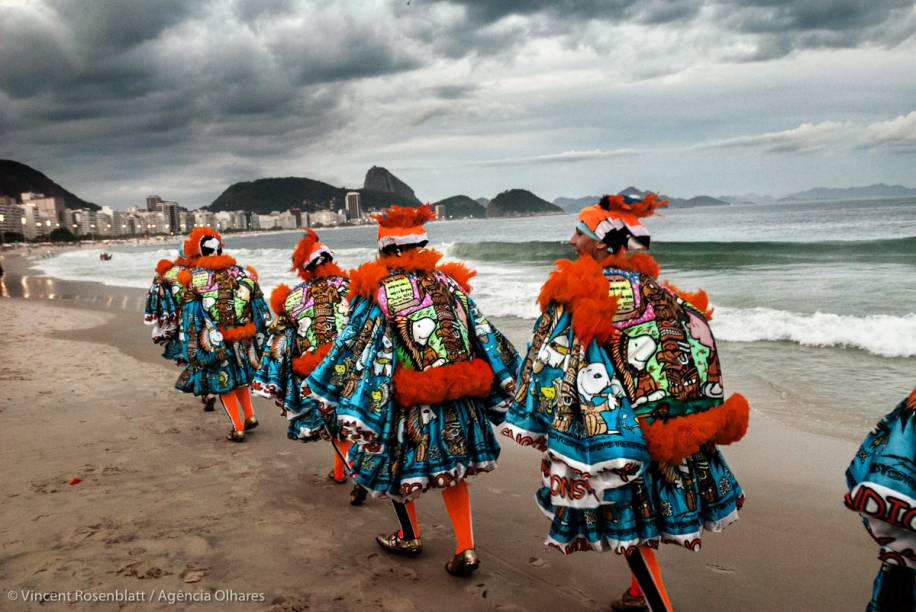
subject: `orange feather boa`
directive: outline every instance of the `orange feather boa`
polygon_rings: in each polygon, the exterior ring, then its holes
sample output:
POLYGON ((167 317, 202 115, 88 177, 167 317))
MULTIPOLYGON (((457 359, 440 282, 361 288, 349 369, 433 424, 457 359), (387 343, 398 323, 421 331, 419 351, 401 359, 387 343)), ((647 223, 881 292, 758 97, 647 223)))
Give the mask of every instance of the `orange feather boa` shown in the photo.
POLYGON ((494 374, 489 365, 482 359, 476 358, 470 361, 455 363, 422 371, 412 370, 404 368, 397 368, 392 381, 396 401, 402 408, 426 404, 436 404, 468 397, 486 397, 492 389, 494 374))

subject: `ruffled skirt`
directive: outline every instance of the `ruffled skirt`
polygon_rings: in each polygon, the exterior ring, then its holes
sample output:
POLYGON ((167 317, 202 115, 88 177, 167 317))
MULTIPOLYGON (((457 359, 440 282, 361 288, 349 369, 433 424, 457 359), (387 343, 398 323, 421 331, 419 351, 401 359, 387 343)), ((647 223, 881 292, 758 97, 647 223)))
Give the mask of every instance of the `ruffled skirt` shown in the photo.
POLYGON ((692 550, 700 550, 702 531, 719 532, 738 519, 738 511, 744 503, 743 492, 720 452, 710 443, 677 466, 652 461, 644 473, 624 486, 605 490, 600 505, 590 508, 553 505, 563 481, 550 477, 551 467, 547 459, 543 461, 544 484, 535 495, 538 506, 552 520, 546 543, 566 554, 590 550, 623 554, 632 547, 645 545, 656 547, 659 542, 677 544, 692 550))
POLYGON ((474 474, 491 471, 496 468, 500 448, 489 422, 485 403, 480 400, 468 398, 436 404, 394 409, 382 432, 378 434, 365 426, 356 413, 338 411, 337 418, 344 436, 356 442, 351 449, 354 479, 374 496, 385 496, 402 501, 416 498, 429 489, 449 487, 474 474))

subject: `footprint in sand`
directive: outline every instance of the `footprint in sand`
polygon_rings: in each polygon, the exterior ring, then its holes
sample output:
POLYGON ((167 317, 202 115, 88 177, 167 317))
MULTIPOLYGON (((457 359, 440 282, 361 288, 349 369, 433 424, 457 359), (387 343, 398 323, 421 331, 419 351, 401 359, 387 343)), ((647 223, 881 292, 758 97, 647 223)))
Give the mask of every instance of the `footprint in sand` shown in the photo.
POLYGON ((550 563, 540 558, 534 557, 530 557, 528 561, 529 565, 539 568, 544 567, 550 567, 550 563))
POLYGON ((469 594, 486 599, 488 595, 488 591, 485 583, 476 583, 465 588, 465 589, 469 594))
POLYGON ((734 574, 735 570, 727 567, 715 564, 706 564, 707 568, 712 571, 721 574, 734 574))

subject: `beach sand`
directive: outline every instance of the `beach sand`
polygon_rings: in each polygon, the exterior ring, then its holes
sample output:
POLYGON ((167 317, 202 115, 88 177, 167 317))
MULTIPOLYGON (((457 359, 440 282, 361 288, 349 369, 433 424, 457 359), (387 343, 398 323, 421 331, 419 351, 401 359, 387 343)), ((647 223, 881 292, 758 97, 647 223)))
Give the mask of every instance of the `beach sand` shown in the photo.
MULTIPOLYGON (((226 442, 228 423, 223 412, 203 413, 199 401, 171 389, 178 369, 161 359, 141 321, 142 291, 29 277, 20 257, 5 258, 4 292, 15 297, 0 300, 0 316, 5 323, 0 370, 0 425, 3 431, 4 497, 0 512, 0 610, 168 610, 181 609, 260 610, 602 610, 628 586, 626 561, 612 554, 579 553, 567 558, 542 546, 548 523, 532 501, 539 479, 537 453, 505 441, 498 471, 470 479, 476 538, 483 566, 469 579, 452 578, 442 570, 453 549, 451 529, 438 493, 426 494, 417 504, 426 549, 420 558, 387 557, 372 538, 396 527, 389 503, 372 499, 361 509, 348 506, 348 488, 326 481, 332 451, 326 443, 299 444, 285 439, 285 421, 269 401, 254 401, 261 425, 243 445, 226 442), (139 590, 155 599, 177 593, 215 599, 228 595, 263 594, 263 601, 240 603, 26 603, 8 600, 8 590, 38 592, 139 590)), ((755 408, 747 438, 723 451, 749 497, 740 520, 722 534, 705 534, 702 553, 663 545, 658 557, 676 610, 863 610, 878 566, 877 551, 855 514, 843 508, 844 473, 857 444, 795 429, 765 416, 766 389, 745 383, 751 379, 722 352, 730 392, 746 392, 755 408)), ((498 320, 523 350, 528 325, 498 320)))

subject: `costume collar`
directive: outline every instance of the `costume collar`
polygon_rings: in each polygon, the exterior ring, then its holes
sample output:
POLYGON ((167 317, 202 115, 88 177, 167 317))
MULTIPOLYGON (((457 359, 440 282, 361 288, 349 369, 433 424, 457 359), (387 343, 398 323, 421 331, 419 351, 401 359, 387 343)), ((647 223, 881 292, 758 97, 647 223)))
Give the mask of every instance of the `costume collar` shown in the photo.
POLYGON ((236 265, 236 261, 233 257, 225 255, 213 255, 209 256, 204 256, 197 258, 194 262, 194 266, 214 270, 224 270, 236 265))

